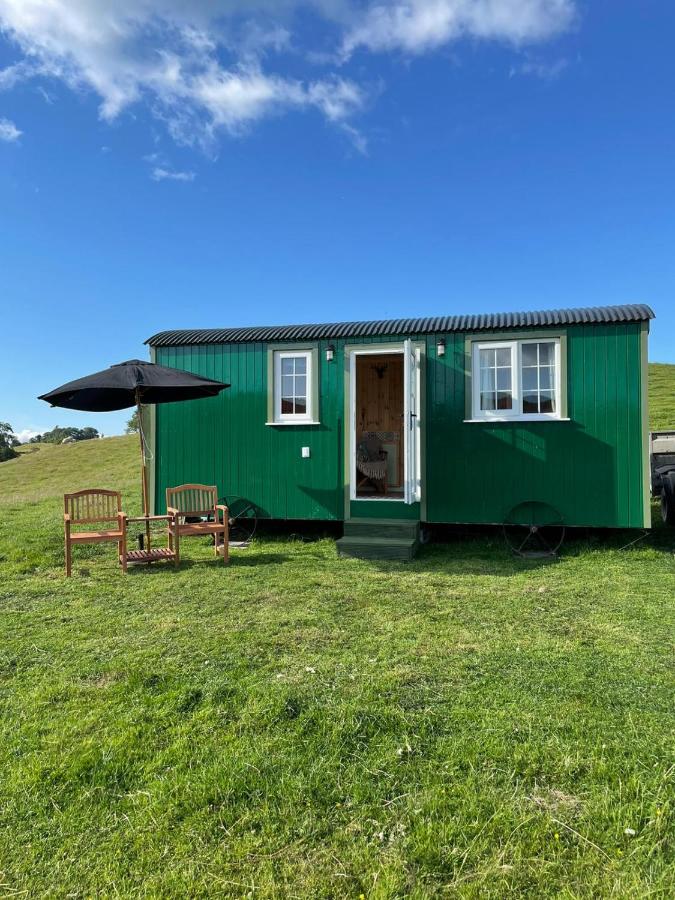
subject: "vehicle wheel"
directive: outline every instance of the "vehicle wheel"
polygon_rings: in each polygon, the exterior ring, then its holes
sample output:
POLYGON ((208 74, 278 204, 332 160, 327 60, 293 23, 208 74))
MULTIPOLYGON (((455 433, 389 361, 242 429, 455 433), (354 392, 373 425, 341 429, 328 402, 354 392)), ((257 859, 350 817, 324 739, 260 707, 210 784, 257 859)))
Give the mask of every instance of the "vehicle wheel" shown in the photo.
POLYGON ((503 521, 503 533, 507 544, 515 555, 525 558, 552 558, 556 557, 565 537, 565 527, 563 518, 559 511, 547 503, 536 501, 525 501, 513 507, 503 521))
POLYGON ((229 543, 249 544, 252 540, 257 528, 258 518, 256 506, 249 500, 239 497, 231 497, 220 500, 228 507, 229 533, 229 543))
POLYGON ((662 476, 661 505, 661 511, 663 522, 668 525, 675 526, 675 472, 669 472, 662 476))

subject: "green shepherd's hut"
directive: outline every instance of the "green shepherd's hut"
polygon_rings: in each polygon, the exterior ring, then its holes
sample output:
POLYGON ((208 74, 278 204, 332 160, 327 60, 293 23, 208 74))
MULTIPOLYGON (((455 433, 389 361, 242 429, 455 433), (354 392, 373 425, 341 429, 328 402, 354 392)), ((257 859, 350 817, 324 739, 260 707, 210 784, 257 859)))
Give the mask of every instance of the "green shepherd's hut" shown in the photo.
POLYGON ((148 339, 152 361, 230 383, 230 389, 217 397, 149 409, 155 509, 163 512, 165 488, 189 482, 216 484, 222 498, 247 498, 261 517, 280 520, 332 520, 346 523, 341 549, 361 555, 408 556, 413 553, 420 523, 505 523, 523 509, 546 510, 566 525, 640 529, 650 525, 647 396, 647 341, 652 310, 642 304, 532 312, 286 326, 163 331, 148 339))

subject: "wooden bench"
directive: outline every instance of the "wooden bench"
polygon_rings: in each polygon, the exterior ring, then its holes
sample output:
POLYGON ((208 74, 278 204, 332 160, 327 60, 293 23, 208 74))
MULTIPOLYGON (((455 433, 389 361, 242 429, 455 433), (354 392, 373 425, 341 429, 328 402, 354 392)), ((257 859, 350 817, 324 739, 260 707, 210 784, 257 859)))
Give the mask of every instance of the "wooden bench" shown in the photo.
POLYGON ((86 489, 64 495, 65 564, 67 578, 72 575, 72 545, 86 543, 116 542, 118 546, 118 556, 124 572, 127 570, 126 559, 126 527, 127 517, 121 508, 121 493, 103 489, 86 489), (94 531, 72 532, 72 525, 92 524, 111 525, 113 522, 117 526, 94 531))
POLYGON ((167 488, 166 493, 167 514, 173 517, 168 524, 169 547, 175 554, 174 560, 177 567, 180 557, 180 537, 214 535, 215 554, 218 555, 218 535, 222 535, 224 565, 229 562, 228 531, 229 527, 227 506, 218 503, 218 487, 199 484, 185 484, 174 488, 167 488), (202 519, 202 521, 187 522, 186 519, 202 519), (214 521, 208 521, 211 516, 214 521))

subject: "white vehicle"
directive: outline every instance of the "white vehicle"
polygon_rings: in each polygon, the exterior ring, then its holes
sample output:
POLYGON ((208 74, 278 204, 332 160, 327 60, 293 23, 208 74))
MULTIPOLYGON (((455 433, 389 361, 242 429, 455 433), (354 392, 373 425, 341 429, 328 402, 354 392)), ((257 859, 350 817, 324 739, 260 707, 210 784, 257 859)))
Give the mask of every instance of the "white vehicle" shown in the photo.
POLYGON ((651 490, 653 496, 660 496, 662 518, 665 523, 675 526, 675 431, 660 431, 650 433, 650 456, 651 490))

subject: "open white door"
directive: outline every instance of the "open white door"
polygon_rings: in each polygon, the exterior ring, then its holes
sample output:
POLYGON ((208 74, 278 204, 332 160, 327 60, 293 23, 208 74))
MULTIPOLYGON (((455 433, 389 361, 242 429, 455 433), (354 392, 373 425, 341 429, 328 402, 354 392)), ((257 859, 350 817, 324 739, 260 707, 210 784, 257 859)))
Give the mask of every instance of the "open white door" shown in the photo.
POLYGON ((421 485, 420 444, 419 375, 419 353, 408 338, 404 343, 404 500, 408 505, 420 501, 421 485))

